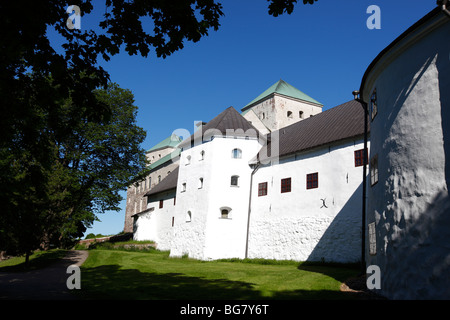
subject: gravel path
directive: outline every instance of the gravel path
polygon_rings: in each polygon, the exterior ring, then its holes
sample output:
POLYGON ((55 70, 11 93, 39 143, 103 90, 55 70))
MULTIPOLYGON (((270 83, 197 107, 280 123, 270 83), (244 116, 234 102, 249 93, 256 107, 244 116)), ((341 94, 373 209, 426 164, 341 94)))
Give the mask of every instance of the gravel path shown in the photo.
POLYGON ((42 269, 25 272, 18 272, 12 273, 0 272, 0 300, 71 300, 76 299, 75 295, 71 294, 66 284, 67 279, 71 274, 66 273, 68 266, 73 265, 79 266, 85 261, 88 256, 88 252, 81 250, 70 250, 66 257, 48 267, 42 269))

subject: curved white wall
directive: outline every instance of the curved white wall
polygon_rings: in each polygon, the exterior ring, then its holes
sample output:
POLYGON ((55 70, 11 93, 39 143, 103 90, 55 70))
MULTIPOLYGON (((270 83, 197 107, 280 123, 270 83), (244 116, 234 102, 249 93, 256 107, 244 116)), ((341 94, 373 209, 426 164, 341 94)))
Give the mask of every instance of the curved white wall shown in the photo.
POLYGON ((450 22, 444 15, 440 15, 416 30, 387 52, 369 74, 364 89, 364 101, 369 101, 369 95, 376 88, 379 112, 371 123, 371 144, 370 157, 378 156, 379 183, 368 187, 367 223, 376 223, 376 254, 371 256, 367 245, 367 265, 378 265, 381 270, 381 294, 393 299, 419 299, 450 298, 450 211, 446 175, 448 168, 449 117, 450 67, 450 22))

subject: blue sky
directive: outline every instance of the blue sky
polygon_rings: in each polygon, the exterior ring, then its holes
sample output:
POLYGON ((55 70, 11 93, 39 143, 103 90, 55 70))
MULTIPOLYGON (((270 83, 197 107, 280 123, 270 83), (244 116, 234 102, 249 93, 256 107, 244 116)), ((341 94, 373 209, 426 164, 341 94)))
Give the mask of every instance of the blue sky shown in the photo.
MULTIPOLYGON (((210 30, 210 35, 195 43, 186 43, 184 48, 166 59, 158 58, 153 52, 146 58, 130 56, 124 51, 109 61, 100 63, 110 74, 112 81, 133 92, 138 108, 138 125, 147 131, 147 137, 142 147, 148 149, 167 137, 176 129, 194 130, 194 121, 208 121, 230 106, 239 110, 278 80, 282 79, 322 103, 325 110, 352 99, 352 91, 358 89, 365 70, 378 53, 415 22, 436 7, 436 0, 344 0, 340 1, 320 0, 313 5, 306 5, 300 0, 292 14, 273 17, 268 15, 268 2, 264 0, 222 0, 224 15, 220 21, 221 25, 218 31, 210 30), (381 29, 367 29, 366 22, 371 15, 365 12, 371 4, 380 7, 381 29)), ((109 212, 99 215, 100 222, 96 222, 86 233, 115 234, 123 230, 125 211, 125 199, 121 204, 122 210, 118 212, 109 212)), ((99 23, 95 13, 81 17, 81 29, 99 23)))

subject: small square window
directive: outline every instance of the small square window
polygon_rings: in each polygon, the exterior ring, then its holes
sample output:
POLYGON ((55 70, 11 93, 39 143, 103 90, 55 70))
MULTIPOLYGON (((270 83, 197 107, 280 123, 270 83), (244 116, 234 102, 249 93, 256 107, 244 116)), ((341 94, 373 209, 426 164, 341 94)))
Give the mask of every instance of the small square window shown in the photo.
POLYGON ((267 182, 262 182, 264 183, 259 183, 258 186, 258 196, 263 196, 267 195, 267 182))
POLYGON ((291 192, 291 178, 284 178, 286 179, 281 179, 281 193, 291 192))
MULTIPOLYGON (((362 150, 357 150, 354 152, 355 162, 355 167, 362 166, 364 165, 364 149, 360 149, 362 150)), ((367 158, 367 148, 366 150, 366 160, 367 158)))
POLYGON ((239 149, 236 148, 232 150, 232 158, 236 159, 240 159, 242 156, 242 151, 239 149))
POLYGON ((317 172, 315 173, 307 174, 307 189, 319 188, 318 187, 318 174, 317 172))

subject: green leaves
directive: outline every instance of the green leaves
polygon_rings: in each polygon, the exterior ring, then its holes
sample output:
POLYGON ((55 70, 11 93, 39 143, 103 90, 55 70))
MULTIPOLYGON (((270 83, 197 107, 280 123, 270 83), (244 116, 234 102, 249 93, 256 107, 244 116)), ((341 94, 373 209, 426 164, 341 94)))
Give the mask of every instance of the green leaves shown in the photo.
MULTIPOLYGON (((266 0, 272 3, 269 4, 269 14, 275 17, 285 13, 291 14, 294 10, 294 6, 297 2, 297 0, 266 0)), ((316 0, 303 0, 303 4, 308 4, 306 3, 313 4, 316 0)))

